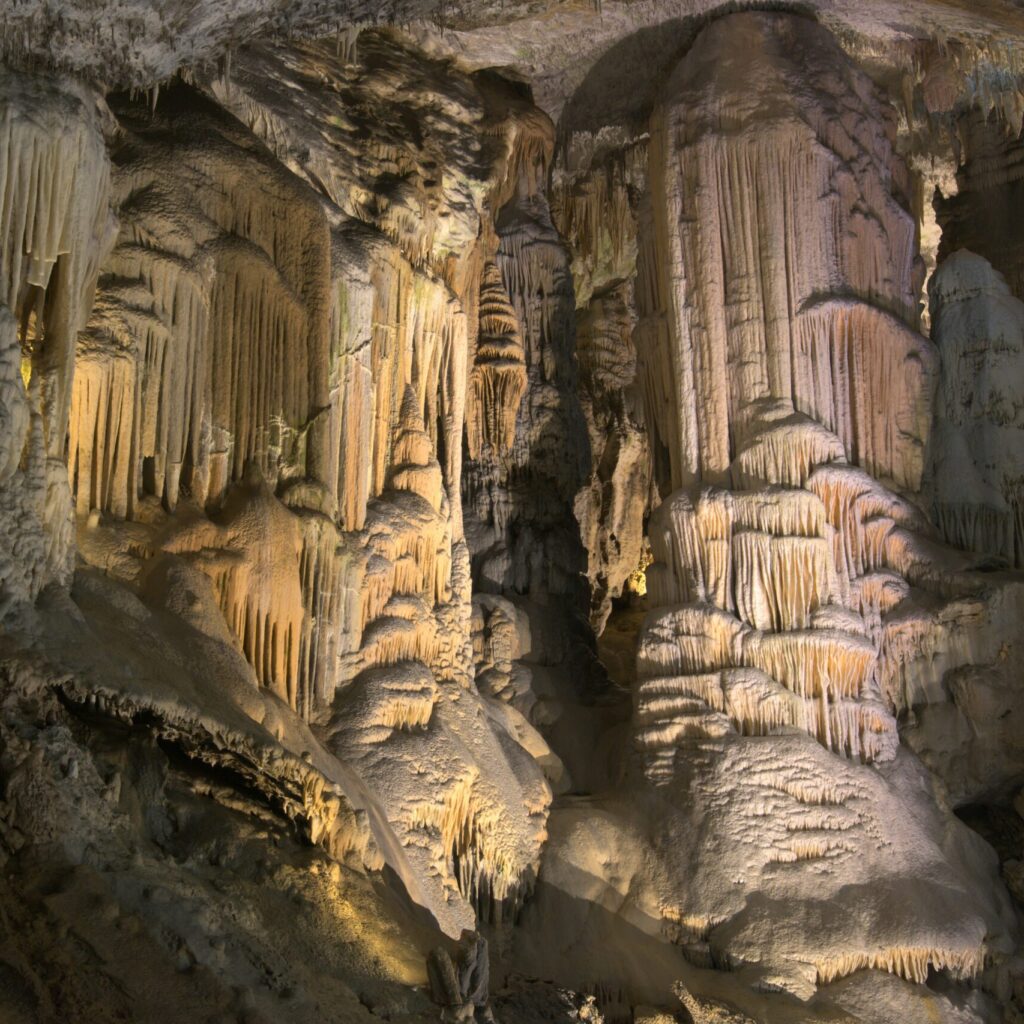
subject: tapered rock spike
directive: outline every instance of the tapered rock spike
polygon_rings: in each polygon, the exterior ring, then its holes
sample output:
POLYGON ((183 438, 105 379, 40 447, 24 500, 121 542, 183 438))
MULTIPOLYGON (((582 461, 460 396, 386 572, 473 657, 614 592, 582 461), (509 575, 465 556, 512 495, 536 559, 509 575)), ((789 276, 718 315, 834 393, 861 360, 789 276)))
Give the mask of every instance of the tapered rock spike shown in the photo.
POLYGON ((517 413, 528 383, 525 356, 515 311, 510 302, 496 263, 489 260, 484 269, 480 288, 479 307, 479 331, 472 379, 478 420, 467 423, 470 456, 476 457, 484 443, 500 454, 507 452, 513 443, 517 413))

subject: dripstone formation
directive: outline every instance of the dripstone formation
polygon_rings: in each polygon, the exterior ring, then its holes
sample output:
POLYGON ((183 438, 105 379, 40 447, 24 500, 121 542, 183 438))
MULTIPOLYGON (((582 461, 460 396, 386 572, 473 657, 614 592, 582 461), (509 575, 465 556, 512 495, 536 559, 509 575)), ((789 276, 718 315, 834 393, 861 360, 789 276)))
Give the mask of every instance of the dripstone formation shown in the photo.
POLYGON ((0 1009, 0 1020, 28 1024, 497 1021, 501 1023, 1010 1024, 1024 1020, 1024 206, 1024 17, 1009 3, 811 4, 792 11, 707 2, 393 5, 170 2, 97 8, 70 0, 62 9, 0 5, 0 1009))

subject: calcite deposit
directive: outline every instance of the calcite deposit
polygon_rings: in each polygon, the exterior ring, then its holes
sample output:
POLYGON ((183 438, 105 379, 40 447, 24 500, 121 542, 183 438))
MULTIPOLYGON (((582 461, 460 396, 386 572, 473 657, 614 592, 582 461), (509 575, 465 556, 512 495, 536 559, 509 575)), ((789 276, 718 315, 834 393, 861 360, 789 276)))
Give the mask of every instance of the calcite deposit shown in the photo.
POLYGON ((0 1021, 38 1024, 500 1021, 659 1024, 1014 1024, 1024 1018, 1024 271, 1019 194, 1024 164, 1024 15, 1003 0, 816 1, 793 10, 718 3, 318 2, 0 3, 0 1021))

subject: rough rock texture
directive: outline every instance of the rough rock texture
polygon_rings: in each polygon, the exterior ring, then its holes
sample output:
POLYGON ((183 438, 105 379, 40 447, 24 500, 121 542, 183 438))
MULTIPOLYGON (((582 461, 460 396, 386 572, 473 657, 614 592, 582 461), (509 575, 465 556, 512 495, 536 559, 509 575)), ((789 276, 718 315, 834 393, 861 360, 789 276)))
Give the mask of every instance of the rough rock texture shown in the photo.
POLYGON ((1012 296, 1005 282, 983 258, 962 249, 944 261, 930 288, 936 315, 933 332, 943 362, 933 430, 933 483, 936 520, 948 540, 962 548, 1003 557, 1010 566, 1024 567, 1024 321, 1024 304, 1012 296))
MULTIPOLYGON (((636 349, 656 481, 665 498, 649 519, 653 564, 646 569, 648 613, 640 634, 632 726, 639 767, 608 793, 554 811, 536 902, 523 919, 529 935, 557 929, 579 945, 565 979, 575 986, 606 985, 621 1001, 665 1003, 666 979, 691 977, 656 941, 668 939, 695 969, 725 969, 755 992, 784 992, 834 1013, 849 1000, 843 982, 868 969, 920 983, 932 975, 982 978, 1005 998, 1011 976, 990 969, 1014 949, 1015 914, 995 881, 996 861, 950 813, 947 793, 964 802, 1020 779, 1016 740, 987 732, 985 711, 965 729, 969 700, 991 701, 1003 716, 1019 722, 1019 706, 997 663, 1016 658, 1010 645, 996 658, 983 650, 1015 618, 1015 582, 972 576, 970 558, 939 548, 916 501, 925 472, 941 350, 916 332, 920 281, 909 175, 896 150, 896 122, 882 95, 818 27, 793 16, 733 15, 707 27, 666 82, 651 119, 646 194, 622 198, 632 217, 608 221, 604 253, 623 254, 636 237, 636 349), (906 721, 906 740, 942 781, 938 784, 899 740, 897 720, 906 721), (931 896, 913 894, 923 877, 938 883, 931 896)), ((594 159, 580 195, 625 160, 621 150, 594 159)), ((756 998, 739 1001, 752 1020, 790 1019, 756 998)), ((525 942, 518 951, 522 970, 539 969, 525 942)), ((934 1010, 939 1019, 957 1019, 953 1004, 934 1010)), ((690 1012, 732 1018, 696 1003, 690 1012)))
MULTIPOLYGON (((47 465, 75 498, 81 558, 142 594, 136 617, 148 619, 153 579, 166 581, 174 613, 225 644, 236 685, 215 669, 191 697, 199 717, 228 685, 275 695, 284 722, 319 721, 320 739, 292 743, 295 758, 313 751, 376 792, 374 814, 401 883, 450 935, 519 901, 536 871, 550 792, 539 767, 517 740, 518 714, 504 704, 489 712, 471 677, 469 563, 459 510, 461 450, 468 385, 468 312, 479 305, 475 290, 495 279, 476 247, 491 196, 530 159, 528 144, 497 115, 483 132, 487 99, 470 77, 452 74, 450 117, 439 119, 432 135, 413 120, 392 124, 382 106, 372 113, 412 153, 427 134, 454 160, 446 141, 462 129, 466 160, 446 191, 423 176, 403 183, 407 212, 384 199, 381 181, 394 174, 391 147, 332 157, 347 182, 365 180, 376 207, 341 210, 329 184, 306 165, 317 190, 287 170, 249 129, 186 84, 167 91, 154 109, 124 96, 111 101, 112 175, 102 138, 83 102, 59 91, 5 94, 11 158, 5 205, 21 218, 6 235, 13 313, 4 312, 5 412, 11 425, 4 492, 10 502, 39 500, 38 521, 9 516, 11 527, 40 535, 39 566, 16 533, 11 548, 11 599, 32 599, 47 581, 69 582, 71 502, 47 482, 47 465), (108 196, 120 227, 91 302, 101 249, 112 242, 108 196), (46 438, 67 433, 67 465, 47 451, 46 438), (19 139, 17 132, 35 128, 41 139, 19 139)), ((368 100, 394 96, 393 69, 417 74, 409 54, 383 36, 365 37, 361 65, 324 47, 309 54, 368 100)), ((137 671, 139 711, 119 712, 116 698, 104 698, 104 714, 148 714, 150 670, 137 671)), ((341 857, 332 822, 311 818, 309 838, 341 857)), ((30 637, 66 666, 66 654, 29 628, 30 637)), ((286 62, 277 71, 282 90, 295 72, 286 62)), ((508 86, 509 107, 523 107, 517 88, 508 86)), ((259 99, 245 98, 245 109, 255 120, 259 99)), ((490 307, 480 324, 493 337, 490 307)), ((250 701, 242 715, 265 717, 250 701)))
POLYGON ((1022 299, 1015 195, 1024 112, 1021 14, 997 2, 813 3, 799 13, 721 10, 709 0, 579 3, 234 4, 50 5, 0 5, 0 995, 3 1022, 524 1021, 1013 1024, 1024 1014, 1024 789, 1022 299))

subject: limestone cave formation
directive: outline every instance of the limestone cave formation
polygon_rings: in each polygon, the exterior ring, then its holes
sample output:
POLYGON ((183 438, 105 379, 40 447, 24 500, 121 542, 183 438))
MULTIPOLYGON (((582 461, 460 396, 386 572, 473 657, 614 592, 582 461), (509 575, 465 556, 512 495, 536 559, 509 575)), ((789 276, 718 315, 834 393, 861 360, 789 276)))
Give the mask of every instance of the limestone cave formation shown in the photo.
POLYGON ((1014 0, 389 0, 0 0, 0 1024, 428 1024, 1024 1024, 1024 8, 1014 0))

